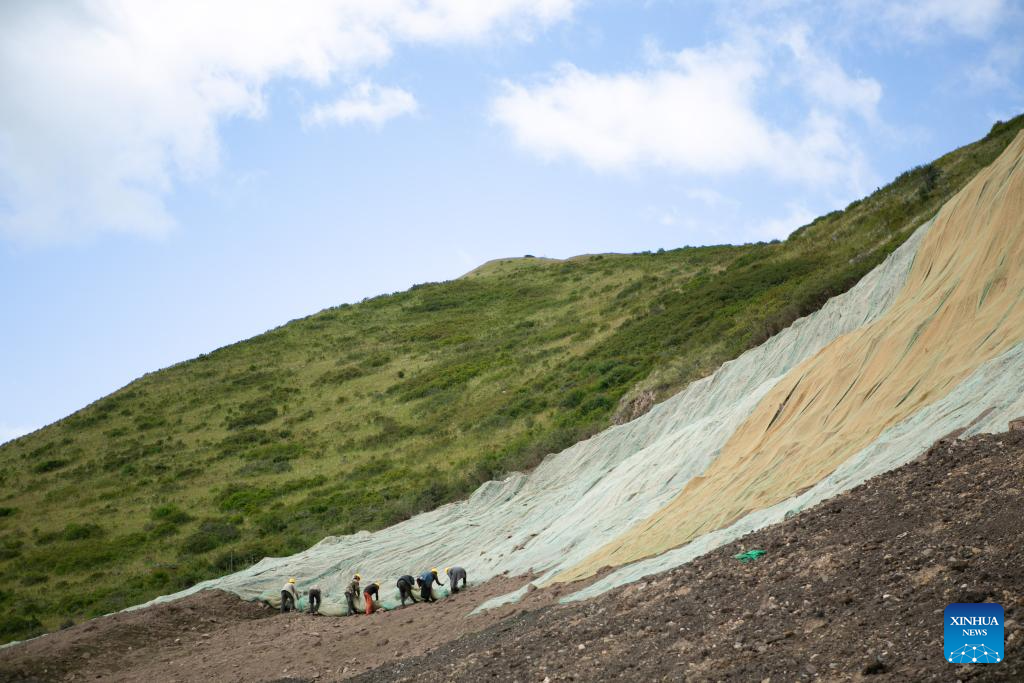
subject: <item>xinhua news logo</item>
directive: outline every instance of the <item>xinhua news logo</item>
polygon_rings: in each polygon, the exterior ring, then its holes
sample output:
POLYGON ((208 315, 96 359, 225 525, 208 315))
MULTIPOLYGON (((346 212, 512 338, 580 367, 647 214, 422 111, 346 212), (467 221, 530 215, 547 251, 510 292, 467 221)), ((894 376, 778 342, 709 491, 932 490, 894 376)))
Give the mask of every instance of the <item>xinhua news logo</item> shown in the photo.
POLYGON ((944 612, 944 655, 947 662, 972 664, 997 663, 1002 661, 1004 654, 1004 611, 1001 605, 993 603, 952 603, 947 606, 944 612))

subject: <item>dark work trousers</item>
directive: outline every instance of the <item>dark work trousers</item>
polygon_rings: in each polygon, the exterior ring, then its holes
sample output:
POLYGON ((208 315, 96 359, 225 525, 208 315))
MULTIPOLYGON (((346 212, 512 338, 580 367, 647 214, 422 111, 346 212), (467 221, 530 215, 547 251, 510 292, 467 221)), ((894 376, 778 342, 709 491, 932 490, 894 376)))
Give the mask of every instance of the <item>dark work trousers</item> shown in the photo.
POLYGON ((349 615, 355 615, 357 612, 354 602, 354 597, 351 593, 346 593, 346 596, 349 609, 349 615))
POLYGON ((421 583, 421 600, 428 602, 436 602, 435 598, 432 596, 431 587, 431 583, 421 583))
POLYGON ((399 580, 397 583, 397 588, 399 589, 402 603, 403 607, 407 598, 416 603, 417 601, 414 595, 413 587, 403 580, 399 580))
POLYGON ((311 614, 317 614, 318 612, 321 601, 321 591, 318 589, 311 589, 309 592, 309 610, 311 614))
POLYGON ((281 593, 281 614, 295 609, 295 605, 294 598, 290 591, 282 590, 281 593))

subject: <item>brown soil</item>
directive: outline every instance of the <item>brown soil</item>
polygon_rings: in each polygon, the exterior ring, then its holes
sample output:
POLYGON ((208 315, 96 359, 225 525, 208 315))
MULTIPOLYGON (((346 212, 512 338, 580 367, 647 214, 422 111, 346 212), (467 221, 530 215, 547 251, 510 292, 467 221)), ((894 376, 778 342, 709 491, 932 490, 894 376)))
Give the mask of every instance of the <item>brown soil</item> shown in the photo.
POLYGON ((592 601, 531 611, 461 639, 425 656, 382 667, 357 678, 361 681, 513 681, 694 680, 785 681, 816 678, 828 680, 1024 680, 1024 432, 979 436, 964 442, 940 441, 918 461, 884 475, 785 522, 750 535, 678 569, 652 577, 592 601), (943 610, 949 602, 998 602, 1005 608, 1006 657, 1002 664, 954 665, 943 660, 943 610), (744 565, 732 556, 751 547, 768 551, 761 560, 744 565))
POLYGON ((283 614, 262 604, 243 601, 228 592, 206 591, 174 602, 103 617, 0 650, 0 681, 73 681, 96 680, 137 681, 211 681, 334 680, 351 676, 388 662, 420 654, 470 632, 486 628, 513 615, 554 603, 559 597, 589 582, 531 591, 523 601, 470 617, 470 612, 483 601, 519 589, 530 577, 499 577, 429 605, 418 604, 387 612, 343 618, 293 613, 283 614))
POLYGON ((419 605, 368 617, 340 618, 284 615, 223 593, 204 593, 173 603, 98 619, 0 651, 0 681, 103 680, 150 681, 328 681, 355 676, 357 681, 598 680, 786 680, 820 678, 827 680, 1024 680, 1024 441, 1024 431, 938 443, 920 459, 775 526, 750 535, 676 570, 653 576, 592 601, 559 607, 555 599, 581 586, 565 586, 530 592, 523 602, 469 617, 469 612, 482 601, 520 587, 526 579, 501 577, 432 605, 419 605), (999 601, 1006 611, 1007 658, 999 665, 950 665, 942 659, 942 611, 949 602, 999 601), (767 556, 745 565, 731 556, 750 547, 765 549, 767 556))

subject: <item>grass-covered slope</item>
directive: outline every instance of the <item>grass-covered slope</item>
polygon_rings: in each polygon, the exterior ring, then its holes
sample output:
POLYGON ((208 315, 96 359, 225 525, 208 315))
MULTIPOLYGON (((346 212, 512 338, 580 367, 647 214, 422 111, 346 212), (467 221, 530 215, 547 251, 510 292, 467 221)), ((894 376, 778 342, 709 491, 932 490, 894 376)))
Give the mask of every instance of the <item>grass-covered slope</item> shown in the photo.
POLYGON ((265 555, 295 552, 328 535, 381 527, 460 496, 504 472, 531 467, 544 457, 669 394, 773 334, 859 280, 1004 148, 1024 123, 1021 118, 996 126, 987 138, 910 172, 848 209, 822 217, 781 243, 679 249, 652 254, 583 256, 563 262, 528 258, 491 262, 456 281, 427 285, 326 311, 148 376, 48 427, 0 448, 0 600, 0 639, 9 640, 59 626, 65 621, 117 609, 241 567, 265 555))

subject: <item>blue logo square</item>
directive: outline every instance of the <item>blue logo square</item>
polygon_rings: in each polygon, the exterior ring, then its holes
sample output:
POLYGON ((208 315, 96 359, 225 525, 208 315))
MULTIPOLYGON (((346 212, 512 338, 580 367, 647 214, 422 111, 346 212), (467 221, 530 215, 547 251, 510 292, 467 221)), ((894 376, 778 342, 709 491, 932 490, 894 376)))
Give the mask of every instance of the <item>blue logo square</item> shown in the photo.
POLYGON ((1001 605, 994 603, 951 603, 944 610, 944 657, 948 663, 1000 663, 1004 655, 1004 611, 1001 605))

